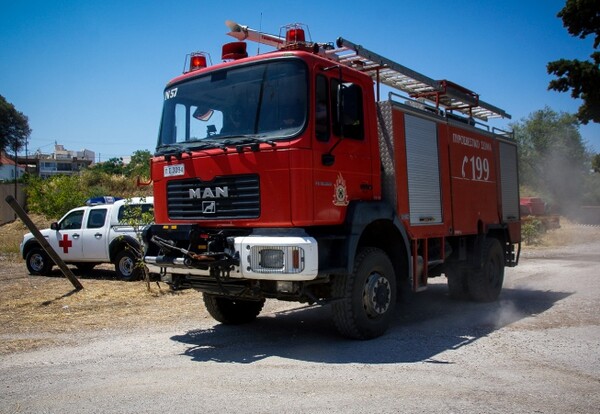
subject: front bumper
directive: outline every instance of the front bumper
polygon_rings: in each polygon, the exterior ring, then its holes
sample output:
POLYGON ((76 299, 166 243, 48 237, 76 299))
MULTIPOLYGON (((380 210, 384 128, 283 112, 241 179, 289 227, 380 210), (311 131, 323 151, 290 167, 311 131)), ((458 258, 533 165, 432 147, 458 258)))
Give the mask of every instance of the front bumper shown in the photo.
MULTIPOLYGON (((288 231, 284 230, 280 233, 270 230, 266 234, 254 233, 243 236, 230 236, 225 238, 226 242, 216 244, 223 247, 222 251, 209 251, 194 253, 184 249, 167 252, 168 248, 155 255, 146 255, 143 260, 150 272, 162 274, 167 280, 169 274, 187 276, 191 278, 206 277, 219 277, 235 279, 285 281, 303 281, 314 280, 318 274, 318 244, 315 238, 309 237, 302 231, 292 234, 288 231)), ((206 245, 210 246, 211 242, 207 240, 206 245)))

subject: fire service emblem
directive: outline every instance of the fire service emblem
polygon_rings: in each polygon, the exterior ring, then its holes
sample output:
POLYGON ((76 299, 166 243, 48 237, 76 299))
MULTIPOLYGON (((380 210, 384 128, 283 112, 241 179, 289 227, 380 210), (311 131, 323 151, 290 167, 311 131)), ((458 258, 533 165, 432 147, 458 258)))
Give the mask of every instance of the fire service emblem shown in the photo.
POLYGON ((335 184, 334 191, 333 204, 337 206, 346 206, 349 204, 348 200, 346 184, 341 173, 338 173, 338 177, 335 184))

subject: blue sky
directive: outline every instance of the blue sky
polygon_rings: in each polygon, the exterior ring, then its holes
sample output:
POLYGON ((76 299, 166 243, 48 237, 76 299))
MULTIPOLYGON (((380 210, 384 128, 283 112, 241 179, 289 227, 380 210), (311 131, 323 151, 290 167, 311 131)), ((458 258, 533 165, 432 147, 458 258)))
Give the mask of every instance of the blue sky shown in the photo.
MULTIPOLYGON (((403 1, 351 2, 345 1, 299 2, 279 1, 149 1, 102 0, 10 1, 0 0, 0 93, 28 117, 32 130, 28 151, 52 152, 55 141, 71 150, 91 149, 99 160, 130 155, 137 150, 154 150, 159 125, 164 84, 182 72, 185 55, 193 51, 209 52, 214 63, 220 62, 221 45, 234 39, 225 35, 227 19, 274 34, 286 23, 302 22, 308 25, 313 41, 330 42, 341 36, 435 79, 448 79, 479 93, 482 100, 504 109, 517 121, 546 106, 558 111, 575 113, 580 103, 567 93, 548 92, 547 62, 561 58, 587 59, 592 52, 592 38, 581 40, 569 35, 556 15, 564 5, 564 0, 486 1, 403 1)), ((592 151, 600 152, 600 124, 591 124, 579 130, 592 151)), ((494 121, 493 126, 505 127, 509 121, 494 121)), ((257 44, 249 44, 250 54, 256 53, 257 44)))

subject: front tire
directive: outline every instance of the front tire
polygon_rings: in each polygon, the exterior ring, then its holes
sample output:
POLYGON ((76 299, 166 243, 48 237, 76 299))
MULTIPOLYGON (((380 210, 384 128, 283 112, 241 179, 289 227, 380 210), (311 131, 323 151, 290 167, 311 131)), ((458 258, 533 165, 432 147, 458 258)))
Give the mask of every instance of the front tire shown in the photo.
POLYGON ((47 254, 43 249, 39 247, 35 247, 28 252, 26 256, 26 265, 28 270, 31 275, 41 275, 46 276, 50 274, 53 266, 53 262, 47 254))
POLYGON ((253 300, 233 299, 207 293, 203 293, 203 300, 206 308, 210 315, 216 320, 221 323, 235 325, 248 323, 254 321, 261 311, 265 303, 265 299, 259 300, 253 300))
POLYGON ((397 295, 397 284, 393 266, 386 253, 377 248, 365 248, 359 252, 355 260, 353 273, 344 277, 339 275, 334 279, 333 286, 334 301, 332 305, 334 324, 341 335, 354 339, 370 339, 383 335, 388 328, 394 313, 397 295))
POLYGON ((118 277, 124 281, 133 281, 139 279, 141 272, 140 268, 138 266, 138 262, 137 258, 134 253, 127 249, 122 251, 117 255, 114 263, 115 267, 115 271, 118 277))

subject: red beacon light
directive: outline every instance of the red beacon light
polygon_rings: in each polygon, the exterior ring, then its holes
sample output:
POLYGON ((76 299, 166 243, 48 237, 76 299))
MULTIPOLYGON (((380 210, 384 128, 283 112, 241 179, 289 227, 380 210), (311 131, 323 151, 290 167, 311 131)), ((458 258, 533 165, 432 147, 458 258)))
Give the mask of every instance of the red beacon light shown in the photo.
MULTIPOLYGON (((313 43, 310 40, 310 32, 307 25, 300 23, 294 23, 282 27, 282 30, 285 31, 285 45, 281 48, 295 49, 304 48, 309 46, 313 43), (307 42, 306 36, 307 32, 309 37, 309 41, 307 42)), ((280 33, 281 36, 281 30, 280 33)))
POLYGON ((244 42, 233 42, 222 45, 222 61, 232 60, 236 60, 248 57, 247 48, 247 44, 244 42))
POLYGON ((199 70, 207 67, 207 56, 210 61, 210 55, 204 52, 193 52, 186 56, 186 64, 189 55, 189 68, 190 69, 186 70, 186 65, 184 65, 184 69, 183 73, 186 73, 199 70))
POLYGON ((286 42, 288 43, 292 43, 305 42, 305 31, 301 28, 293 28, 286 31, 286 42))

